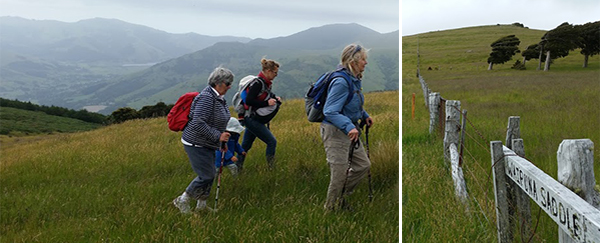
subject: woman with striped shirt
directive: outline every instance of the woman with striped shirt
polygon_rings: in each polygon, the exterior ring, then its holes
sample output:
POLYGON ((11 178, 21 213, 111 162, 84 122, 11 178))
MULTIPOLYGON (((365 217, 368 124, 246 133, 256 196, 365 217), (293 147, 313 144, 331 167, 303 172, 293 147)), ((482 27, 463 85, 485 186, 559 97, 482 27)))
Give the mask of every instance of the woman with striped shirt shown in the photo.
POLYGON ((197 200, 196 210, 200 210, 206 208, 206 201, 209 196, 216 172, 215 163, 215 152, 219 147, 220 143, 228 141, 230 134, 224 131, 230 118, 230 113, 226 102, 224 96, 230 88, 234 78, 233 72, 223 67, 217 67, 210 75, 208 79, 208 86, 194 99, 190 113, 190 119, 183 132, 181 140, 184 148, 187 154, 192 168, 197 175, 190 183, 182 195, 174 199, 173 204, 183 213, 191 213, 190 200, 197 200))

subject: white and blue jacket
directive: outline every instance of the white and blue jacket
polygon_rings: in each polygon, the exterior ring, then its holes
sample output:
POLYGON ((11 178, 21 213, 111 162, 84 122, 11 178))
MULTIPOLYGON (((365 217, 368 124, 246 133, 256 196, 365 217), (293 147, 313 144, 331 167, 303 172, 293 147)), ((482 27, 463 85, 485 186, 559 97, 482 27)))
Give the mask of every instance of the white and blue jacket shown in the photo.
POLYGON ((329 86, 328 94, 326 100, 323 110, 325 118, 323 122, 333 125, 347 134, 358 125, 358 120, 364 120, 369 117, 368 113, 363 109, 364 101, 364 95, 360 92, 362 89, 362 81, 346 70, 344 70, 352 80, 347 81, 340 77, 334 79, 329 86), (350 94, 348 83, 353 85, 353 97, 346 105, 346 100, 350 94))

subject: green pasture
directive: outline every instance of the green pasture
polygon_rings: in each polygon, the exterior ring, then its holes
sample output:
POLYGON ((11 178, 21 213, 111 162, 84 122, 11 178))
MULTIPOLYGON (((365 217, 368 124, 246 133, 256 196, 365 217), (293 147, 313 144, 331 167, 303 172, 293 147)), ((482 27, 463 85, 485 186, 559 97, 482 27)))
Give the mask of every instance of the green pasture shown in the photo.
MULTIPOLYGON (((556 60, 547 72, 536 70, 537 60, 527 62, 525 70, 514 70, 510 68, 515 61, 523 58, 518 54, 509 63, 494 66, 494 70, 488 71, 486 61, 491 49, 488 45, 502 36, 514 34, 521 39, 520 49, 537 42, 544 32, 511 26, 484 26, 402 37, 402 91, 401 95, 402 113, 402 237, 404 242, 497 242, 491 160, 489 149, 490 141, 505 141, 508 116, 521 116, 521 136, 524 141, 526 158, 555 179, 557 174, 556 153, 561 140, 587 138, 594 142, 594 161, 600 161, 600 81, 600 58, 596 56, 590 57, 589 68, 583 69, 583 56, 575 49, 568 57, 556 60), (438 134, 429 135, 429 114, 424 104, 423 93, 416 74, 417 64, 417 45, 419 49, 421 74, 433 92, 439 92, 444 99, 461 101, 461 109, 467 110, 467 125, 463 168, 470 198, 468 207, 464 207, 454 196, 454 188, 450 172, 443 159, 443 138, 438 134), (411 113, 413 92, 416 96, 415 119, 411 113)), ((531 207, 535 234, 531 242, 557 242, 557 225, 536 206, 531 207)), ((528 242, 520 233, 516 233, 516 242, 528 242)), ((516 224, 514 232, 520 232, 520 225, 516 224)), ((593 171, 598 175, 600 167, 596 166, 593 171)))
MULTIPOLYGON (((319 124, 306 122, 302 100, 285 101, 278 116, 272 121, 271 128, 278 141, 277 155, 278 166, 275 171, 268 171, 264 155, 265 145, 257 140, 247 158, 244 174, 234 179, 226 170, 222 179, 217 213, 205 212, 183 216, 171 201, 182 193, 194 175, 180 141, 180 134, 168 130, 165 118, 129 121, 86 132, 52 135, 11 142, 11 146, 1 146, 0 183, 2 194, 0 198, 0 242, 399 242, 399 148, 398 92, 367 93, 365 108, 377 122, 370 132, 370 149, 374 200, 369 203, 367 179, 363 180, 349 200, 355 211, 326 212, 323 207, 329 180, 329 173, 319 133, 319 124)), ((214 189, 208 205, 214 206, 214 189)))

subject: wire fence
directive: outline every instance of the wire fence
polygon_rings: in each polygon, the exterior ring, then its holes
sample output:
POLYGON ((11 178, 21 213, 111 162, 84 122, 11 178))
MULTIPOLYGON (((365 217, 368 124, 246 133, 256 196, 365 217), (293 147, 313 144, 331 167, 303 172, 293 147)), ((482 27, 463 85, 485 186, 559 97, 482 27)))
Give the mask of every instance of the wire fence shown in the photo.
MULTIPOLYGON (((466 114, 467 113, 454 106, 448 106, 457 111, 460 115, 460 119, 465 121, 466 127, 461 127, 461 131, 465 136, 461 137, 459 158, 461 162, 460 167, 469 177, 469 185, 477 187, 478 191, 483 193, 483 196, 478 196, 470 195, 468 200, 472 202, 476 207, 467 211, 467 213, 483 216, 483 220, 489 224, 495 224, 489 216, 495 215, 495 208, 488 205, 494 205, 493 198, 488 194, 493 185, 493 178, 492 174, 494 165, 487 167, 481 166, 488 163, 483 161, 474 154, 485 152, 488 156, 491 152, 488 143, 490 141, 484 134, 466 114), (485 177, 481 177, 482 174, 488 175, 485 177)), ((430 112, 430 133, 443 137, 446 124, 446 112, 445 108, 448 100, 437 93, 433 92, 417 70, 417 74, 423 90, 425 105, 430 111, 437 111, 437 119, 431 118, 432 114, 430 112), (439 103, 434 100, 436 96, 439 97, 439 103), (432 104, 438 107, 431 108, 432 104), (436 128, 432 128, 435 124, 436 128)), ((537 219, 533 228, 525 227, 527 224, 523 221, 527 219, 519 213, 515 215, 518 218, 514 221, 518 223, 517 228, 519 232, 519 237, 521 242, 541 241, 540 236, 536 233, 539 222, 541 213, 541 207, 537 214, 537 219)), ((510 205, 514 208, 517 205, 510 205)))

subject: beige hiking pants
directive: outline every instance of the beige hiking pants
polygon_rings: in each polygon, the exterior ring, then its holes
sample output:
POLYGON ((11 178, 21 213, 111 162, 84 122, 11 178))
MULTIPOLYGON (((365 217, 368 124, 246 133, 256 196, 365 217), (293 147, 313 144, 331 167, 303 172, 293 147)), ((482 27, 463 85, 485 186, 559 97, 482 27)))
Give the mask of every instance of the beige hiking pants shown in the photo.
MULTIPOLYGON (((324 206, 328 209, 334 209, 337 205, 343 190, 349 163, 349 153, 351 142, 347 135, 341 130, 330 124, 322 123, 320 129, 321 135, 326 152, 327 162, 330 168, 330 183, 328 188, 327 199, 324 206)), ((354 149, 353 155, 344 194, 350 195, 361 179, 365 176, 370 168, 371 163, 361 142, 359 142, 359 147, 354 149)))

